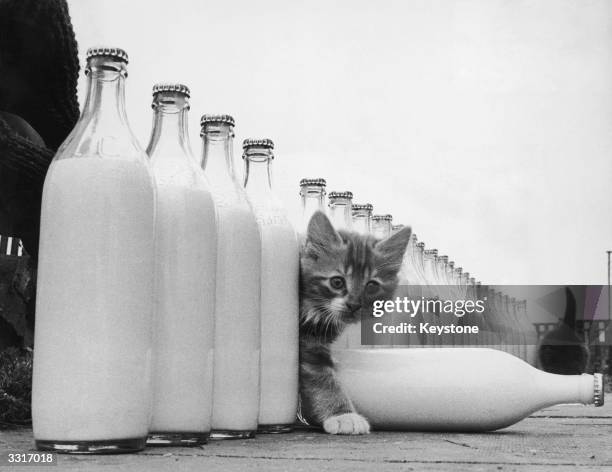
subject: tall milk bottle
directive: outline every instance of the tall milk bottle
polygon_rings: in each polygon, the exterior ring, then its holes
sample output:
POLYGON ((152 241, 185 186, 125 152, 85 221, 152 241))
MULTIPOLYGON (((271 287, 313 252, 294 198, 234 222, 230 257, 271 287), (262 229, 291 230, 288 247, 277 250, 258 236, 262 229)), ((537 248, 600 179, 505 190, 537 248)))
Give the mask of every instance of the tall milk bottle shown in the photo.
POLYGON ((215 209, 212 196, 202 171, 192 153, 188 132, 189 88, 180 84, 158 84, 153 87, 153 106, 154 114, 152 135, 147 149, 157 187, 156 258, 156 280, 153 387, 153 415, 147 444, 186 446, 206 443, 211 427, 215 282, 216 260, 217 242, 215 209))
POLYGON ((281 203, 272 191, 272 180, 273 142, 268 139, 248 139, 243 142, 245 169, 245 188, 258 222, 262 241, 261 304, 261 347, 259 432, 266 433, 290 432, 296 417, 298 392, 298 312, 299 252, 296 234, 281 203))
POLYGON ((151 383, 154 265, 155 189, 147 158, 129 127, 124 106, 124 87, 127 74, 127 53, 117 48, 94 48, 87 51, 87 95, 83 111, 73 131, 59 149, 48 170, 43 191, 37 296, 32 400, 33 430, 37 449, 76 453, 123 452, 142 450, 145 446, 151 410, 151 383))
POLYGON ((261 240, 256 219, 243 189, 234 172, 233 153, 234 119, 228 115, 204 115, 201 120, 203 144, 203 166, 217 206, 218 230, 215 317, 215 331, 214 336, 215 350, 213 388, 212 439, 253 438, 258 425, 260 395, 259 390, 260 362, 260 308, 261 240))
POLYGON ((604 405, 602 374, 560 375, 546 373, 531 366, 516 357, 500 351, 480 348, 439 348, 435 349, 404 349, 344 350, 336 353, 338 378, 358 412, 366 417, 376 430, 449 431, 476 432, 489 431, 507 427, 540 409, 560 403, 576 403, 604 405))
MULTIPOLYGON (((369 203, 361 204, 353 203, 352 208, 352 230, 363 235, 372 235, 372 219, 373 205, 369 203)), ((370 347, 361 344, 361 321, 347 326, 342 336, 346 338, 346 346, 351 349, 362 348, 367 349, 370 347)))
MULTIPOLYGON (((349 232, 352 231, 352 204, 353 194, 349 191, 331 191, 328 195, 328 215, 332 224, 336 230, 341 230, 349 232)), ((349 342, 348 331, 345 329, 332 344, 332 349, 343 349, 348 348, 349 342)))

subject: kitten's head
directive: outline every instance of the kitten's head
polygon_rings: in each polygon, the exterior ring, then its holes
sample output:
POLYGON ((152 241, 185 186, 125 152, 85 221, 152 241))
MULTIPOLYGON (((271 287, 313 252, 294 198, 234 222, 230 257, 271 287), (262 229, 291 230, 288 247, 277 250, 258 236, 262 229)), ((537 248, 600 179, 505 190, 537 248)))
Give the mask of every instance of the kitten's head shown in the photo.
POLYGON ((371 313, 373 300, 386 300, 392 296, 398 282, 397 277, 412 230, 408 226, 382 241, 373 237, 345 231, 336 231, 325 214, 317 211, 310 220, 300 262, 300 291, 301 298, 300 321, 302 330, 331 341, 342 331, 345 325, 359 320, 362 314, 371 313))

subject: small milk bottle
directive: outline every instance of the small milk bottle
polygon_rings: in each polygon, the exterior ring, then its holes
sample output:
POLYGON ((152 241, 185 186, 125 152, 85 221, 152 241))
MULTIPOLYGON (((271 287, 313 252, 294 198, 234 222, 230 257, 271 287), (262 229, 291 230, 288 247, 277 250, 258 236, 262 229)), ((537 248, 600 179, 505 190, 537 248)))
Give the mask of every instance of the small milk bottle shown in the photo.
POLYGON ((349 191, 331 191, 328 195, 329 218, 335 228, 338 230, 352 231, 352 202, 353 194, 349 191))
POLYGON ((299 255, 297 237, 282 205, 272 191, 273 142, 268 139, 248 139, 243 142, 245 169, 245 188, 258 221, 262 242, 261 303, 261 347, 259 432, 276 433, 291 431, 297 413, 298 383, 298 299, 299 255))
POLYGON ((260 366, 260 321, 261 240, 257 222, 244 190, 235 176, 233 156, 234 119, 228 115, 204 115, 201 120, 203 144, 203 158, 202 162, 217 208, 218 237, 216 282, 213 387, 212 439, 249 438, 254 437, 258 423, 260 395, 259 390, 260 366))
POLYGON ((157 188, 156 243, 156 280, 153 387, 153 412, 148 445, 197 445, 205 443, 211 430, 215 278, 217 246, 215 209, 212 196, 201 169, 192 153, 188 134, 189 88, 180 84, 158 84, 153 87, 153 103, 154 117, 151 138, 147 149, 157 188))
POLYGON ((300 226, 298 232, 300 239, 305 240, 308 224, 313 214, 317 211, 325 212, 326 181, 322 178, 303 178, 300 182, 300 187, 301 207, 302 213, 300 226))
POLYGON ((37 449, 78 453, 127 452, 141 450, 145 445, 151 409, 152 327, 154 270, 155 190, 147 158, 129 127, 124 107, 124 87, 127 74, 127 53, 117 48, 94 48, 87 51, 87 93, 83 111, 73 131, 59 149, 48 170, 43 191, 37 297, 32 401, 33 429, 37 449))

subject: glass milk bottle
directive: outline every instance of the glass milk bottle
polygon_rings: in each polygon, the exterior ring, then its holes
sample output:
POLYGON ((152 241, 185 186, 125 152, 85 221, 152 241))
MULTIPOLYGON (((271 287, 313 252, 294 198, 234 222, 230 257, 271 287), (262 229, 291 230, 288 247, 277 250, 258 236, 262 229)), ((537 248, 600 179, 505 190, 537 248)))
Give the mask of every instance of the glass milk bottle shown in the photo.
POLYGON ((604 403, 602 374, 559 375, 543 372, 515 357, 500 351, 477 348, 456 349, 442 348, 438 349, 412 349, 344 350, 336 353, 338 378, 358 412, 366 417, 374 428, 379 430, 480 432, 500 429, 511 425, 542 408, 562 403, 580 403, 600 406, 604 403))
POLYGON ((322 178, 305 178, 300 181, 300 191, 302 215, 300 225, 298 232, 301 238, 305 238, 309 221, 313 214, 317 211, 325 212, 326 181, 322 178))
POLYGON ((352 231, 352 202, 353 194, 349 191, 331 191, 328 195, 329 218, 335 228, 338 230, 352 231))
POLYGON ((392 223, 393 217, 389 214, 384 215, 372 215, 372 235, 379 239, 384 239, 390 236, 392 231, 392 223))
POLYGON ((145 445, 151 410, 152 328, 153 314, 155 189, 147 158, 130 129, 125 113, 124 88, 127 75, 127 53, 117 48, 92 48, 87 51, 87 95, 82 113, 73 131, 61 146, 51 164, 45 180, 42 203, 32 400, 33 430, 37 449, 77 453, 141 451, 145 445))
POLYGON ((296 417, 298 392, 298 312, 299 251, 296 234, 281 203, 272 191, 273 142, 268 139, 248 139, 243 142, 245 169, 245 188, 258 222, 262 240, 261 281, 261 346, 259 432, 266 433, 290 432, 296 417))
POLYGON ((203 144, 203 166, 216 204, 218 232, 215 311, 212 432, 210 437, 214 439, 253 438, 257 429, 259 409, 260 323, 261 241, 256 220, 243 188, 235 176, 233 157, 234 119, 228 115, 204 115, 201 120, 203 144))
POLYGON ((352 220, 353 230, 361 234, 371 234, 372 228, 372 216, 373 206, 369 202, 364 204, 352 204, 352 220))
MULTIPOLYGON (((365 235, 371 234, 372 226, 372 216, 373 206, 368 203, 364 204, 352 204, 352 231, 365 235)), ((361 344, 361 322, 356 322, 358 323, 348 325, 345 330, 334 345, 339 347, 344 345, 348 348, 363 348, 368 349, 369 347, 361 344)))
POLYGON ((189 88, 180 84, 158 84, 153 87, 153 129, 147 150, 157 187, 156 246, 156 321, 154 333, 153 409, 148 445, 197 445, 205 443, 210 431, 212 400, 212 380, 215 278, 210 276, 216 269, 216 220, 213 199, 201 169, 192 154, 188 132, 189 88))
MULTIPOLYGON (((328 215, 332 224, 336 230, 352 231, 352 202, 353 194, 349 191, 331 191, 328 195, 328 215)), ((332 349, 344 349, 349 347, 349 337, 352 336, 360 344, 361 335, 360 326, 350 325, 336 338, 332 345, 332 349)))

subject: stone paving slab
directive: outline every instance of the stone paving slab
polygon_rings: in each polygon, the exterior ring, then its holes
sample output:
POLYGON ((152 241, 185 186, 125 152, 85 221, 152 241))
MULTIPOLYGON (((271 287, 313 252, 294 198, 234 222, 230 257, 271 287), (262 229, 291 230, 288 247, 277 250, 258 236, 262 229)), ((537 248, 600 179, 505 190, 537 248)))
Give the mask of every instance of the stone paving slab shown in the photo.
MULTIPOLYGON (((286 471, 404 471, 408 470, 445 471, 481 470, 522 471, 603 471, 612 469, 612 396, 607 396, 607 405, 602 408, 566 405, 546 409, 513 426, 497 432, 481 434, 399 432, 376 432, 368 436, 352 437, 326 435, 314 430, 302 430, 283 435, 261 435, 252 440, 215 441, 198 448, 150 448, 138 454, 110 456, 59 456, 59 466, 51 470, 167 471, 286 471)), ((32 433, 28 427, 9 431, 0 431, 0 453, 33 451, 32 433)), ((41 471, 40 467, 10 467, 17 472, 41 471)), ((9 469, 0 465, 0 472, 9 469)))

